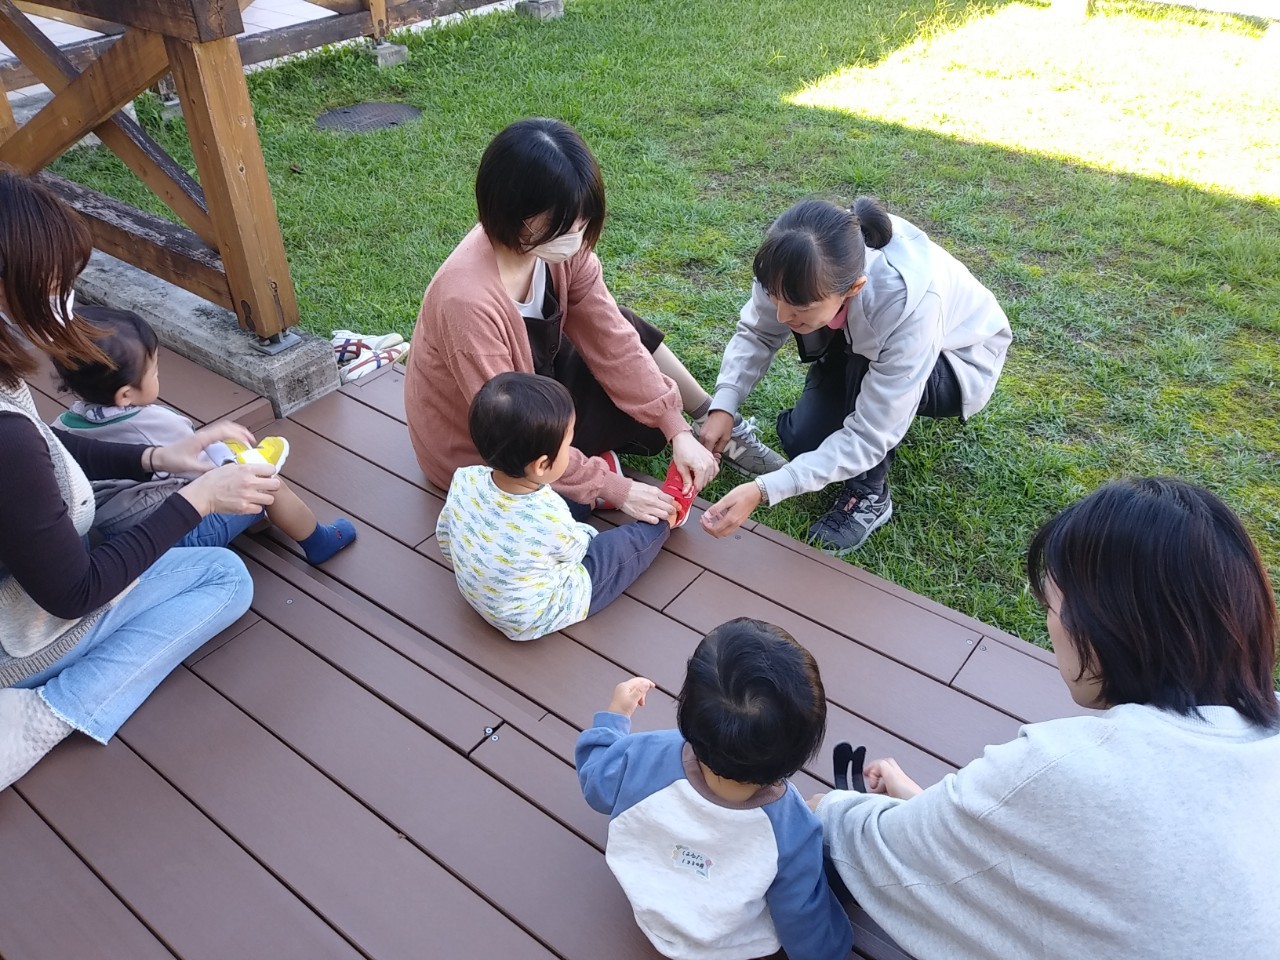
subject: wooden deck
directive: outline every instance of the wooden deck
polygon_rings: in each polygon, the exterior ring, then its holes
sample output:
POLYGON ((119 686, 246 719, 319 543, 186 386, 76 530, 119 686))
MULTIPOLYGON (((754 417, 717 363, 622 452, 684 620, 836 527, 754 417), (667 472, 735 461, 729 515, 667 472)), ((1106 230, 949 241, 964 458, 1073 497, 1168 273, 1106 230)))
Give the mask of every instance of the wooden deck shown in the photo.
MULTIPOLYGON (((323 520, 347 514, 359 528, 359 542, 318 569, 305 564, 294 544, 269 532, 236 542, 256 581, 253 610, 174 673, 105 748, 73 735, 0 799, 0 953, 6 960, 260 958, 654 958, 602 856, 607 823, 582 801, 572 766, 573 741, 619 680, 642 673, 659 684, 635 719, 638 730, 672 726, 684 662, 704 631, 735 615, 757 616, 788 628, 819 660, 830 702, 828 746, 844 738, 896 759, 925 785, 1015 735, 1020 723, 1077 713, 1047 652, 756 525, 718 542, 693 523, 674 534, 653 569, 602 615, 533 643, 513 644, 488 627, 462 600, 432 536, 442 495, 425 481, 408 444, 399 371, 353 384, 276 423, 264 400, 168 352, 162 363, 163 399, 201 423, 233 414, 259 433, 286 436, 293 450, 284 474, 323 520)), ((857 954, 884 959, 904 956, 863 917, 855 917, 857 954)), ((805 794, 826 788, 830 749, 795 779, 805 794)), ((36 378, 37 401, 50 419, 62 408, 49 378, 36 378)))

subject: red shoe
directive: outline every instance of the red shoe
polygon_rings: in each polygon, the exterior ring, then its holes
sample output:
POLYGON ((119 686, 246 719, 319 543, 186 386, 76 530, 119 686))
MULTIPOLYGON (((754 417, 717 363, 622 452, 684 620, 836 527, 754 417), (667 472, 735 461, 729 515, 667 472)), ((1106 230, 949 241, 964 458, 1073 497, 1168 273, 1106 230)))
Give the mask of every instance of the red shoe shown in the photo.
POLYGON ((672 462, 669 467, 665 481, 661 487, 662 491, 672 496, 677 504, 677 517, 671 528, 673 529, 683 526, 687 519, 697 490, 691 492, 687 497, 683 493, 683 481, 674 462, 672 462))

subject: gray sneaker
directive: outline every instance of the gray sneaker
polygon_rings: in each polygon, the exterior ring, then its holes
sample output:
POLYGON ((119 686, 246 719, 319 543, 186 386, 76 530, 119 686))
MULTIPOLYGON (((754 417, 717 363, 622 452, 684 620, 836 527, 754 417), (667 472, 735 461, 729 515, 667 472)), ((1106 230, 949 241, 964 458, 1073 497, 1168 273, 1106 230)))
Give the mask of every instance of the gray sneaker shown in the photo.
MULTIPOLYGON (((756 435, 757 425, 754 417, 744 418, 736 414, 731 435, 721 454, 721 463, 729 466, 748 477, 754 477, 770 473, 782 468, 788 462, 785 458, 765 445, 756 435)), ((695 437, 699 436, 705 418, 693 422, 693 430, 695 437)))
POLYGON ((880 492, 869 492, 858 484, 846 482, 832 509, 816 521, 809 529, 809 540, 823 550, 837 554, 858 549, 867 539, 871 533, 889 520, 893 512, 891 496, 887 488, 880 492))

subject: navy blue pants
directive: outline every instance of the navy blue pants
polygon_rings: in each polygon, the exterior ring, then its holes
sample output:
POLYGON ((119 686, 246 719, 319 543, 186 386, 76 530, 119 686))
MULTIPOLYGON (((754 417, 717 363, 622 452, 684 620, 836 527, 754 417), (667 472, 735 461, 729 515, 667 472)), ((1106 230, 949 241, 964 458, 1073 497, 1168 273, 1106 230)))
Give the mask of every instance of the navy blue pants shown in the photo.
POLYGON ((592 583, 592 594, 588 616, 594 615, 623 593, 652 563, 670 534, 670 526, 664 521, 653 524, 637 521, 601 532, 593 538, 582 561, 588 572, 592 583))
MULTIPOLYGON (((790 458, 814 450, 829 436, 842 428, 845 420, 856 408, 862 382, 869 368, 869 359, 852 354, 840 344, 833 344, 809 369, 803 390, 794 407, 781 413, 777 421, 777 432, 785 453, 790 458)), ((949 361, 940 355, 925 388, 917 414, 934 418, 962 416, 962 401, 959 385, 949 361)), ((887 488, 887 475, 897 447, 889 450, 883 461, 850 481, 873 493, 883 493, 887 488)))

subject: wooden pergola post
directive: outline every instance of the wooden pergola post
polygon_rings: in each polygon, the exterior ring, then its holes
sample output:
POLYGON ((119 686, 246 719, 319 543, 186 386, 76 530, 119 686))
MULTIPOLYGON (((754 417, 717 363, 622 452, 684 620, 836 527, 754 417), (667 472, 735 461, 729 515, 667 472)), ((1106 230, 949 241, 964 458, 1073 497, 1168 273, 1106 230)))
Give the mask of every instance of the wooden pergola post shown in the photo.
POLYGON ((43 0, 38 4, 20 4, 46 14, 120 28, 118 37, 81 71, 37 30, 15 0, 0 0, 0 38, 54 94, 52 101, 26 124, 17 128, 6 99, 0 110, 0 161, 34 175, 92 130, 186 223, 186 230, 79 186, 45 174, 46 180, 87 219, 97 247, 156 275, 234 310, 241 325, 265 341, 279 341, 286 330, 299 321, 298 308, 235 37, 243 30, 241 7, 252 0, 43 0), (133 120, 119 112, 125 104, 172 71, 192 143, 202 189, 133 120))

